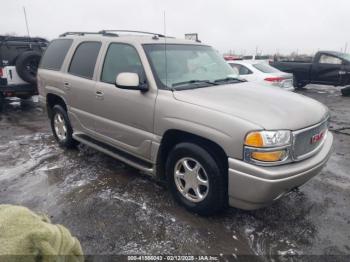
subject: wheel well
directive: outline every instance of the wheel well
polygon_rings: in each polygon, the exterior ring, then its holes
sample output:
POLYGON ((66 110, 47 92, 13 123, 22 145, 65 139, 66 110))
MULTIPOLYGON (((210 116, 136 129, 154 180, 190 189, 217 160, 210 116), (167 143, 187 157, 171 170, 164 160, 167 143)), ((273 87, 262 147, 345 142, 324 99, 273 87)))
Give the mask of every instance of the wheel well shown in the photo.
POLYGON ((161 179, 165 179, 165 166, 168 155, 174 146, 182 142, 191 142, 196 144, 206 149, 221 165, 223 172, 227 171, 228 167, 228 159, 226 154, 222 147, 216 143, 212 141, 197 135, 190 133, 178 130, 167 130, 163 136, 160 147, 158 152, 157 161, 158 165, 157 166, 157 176, 161 179))
POLYGON ((48 116, 51 118, 52 114, 52 108, 56 105, 61 105, 67 112, 67 107, 65 102, 64 101, 60 96, 52 94, 48 94, 47 97, 46 101, 47 107, 48 116))

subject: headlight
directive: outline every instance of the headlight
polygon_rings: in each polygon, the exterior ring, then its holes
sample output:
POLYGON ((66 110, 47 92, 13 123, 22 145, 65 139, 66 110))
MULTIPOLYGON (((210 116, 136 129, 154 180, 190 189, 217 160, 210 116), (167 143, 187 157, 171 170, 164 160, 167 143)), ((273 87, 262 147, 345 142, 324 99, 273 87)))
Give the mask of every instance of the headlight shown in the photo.
POLYGON ((255 147, 276 147, 280 146, 289 145, 291 142, 291 131, 285 130, 281 130, 279 131, 266 131, 252 132, 247 135, 245 141, 245 145, 255 147))
POLYGON ((247 135, 245 139, 244 156, 245 161, 260 165, 271 165, 285 163, 290 160, 290 148, 292 140, 292 136, 291 131, 285 130, 281 130, 277 131, 258 131, 252 132, 247 135))

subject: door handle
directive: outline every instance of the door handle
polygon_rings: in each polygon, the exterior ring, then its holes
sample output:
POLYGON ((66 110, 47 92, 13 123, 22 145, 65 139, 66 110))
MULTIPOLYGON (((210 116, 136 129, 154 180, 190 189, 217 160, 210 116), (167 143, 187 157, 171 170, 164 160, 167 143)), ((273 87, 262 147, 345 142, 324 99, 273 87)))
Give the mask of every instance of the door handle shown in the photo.
POLYGON ((64 82, 64 89, 69 90, 71 88, 71 84, 68 82, 64 82))
POLYGON ((96 98, 99 99, 103 99, 104 95, 105 94, 101 91, 96 91, 96 98))
POLYGON ((348 73, 345 71, 341 71, 343 70, 339 71, 339 75, 344 75, 348 73))

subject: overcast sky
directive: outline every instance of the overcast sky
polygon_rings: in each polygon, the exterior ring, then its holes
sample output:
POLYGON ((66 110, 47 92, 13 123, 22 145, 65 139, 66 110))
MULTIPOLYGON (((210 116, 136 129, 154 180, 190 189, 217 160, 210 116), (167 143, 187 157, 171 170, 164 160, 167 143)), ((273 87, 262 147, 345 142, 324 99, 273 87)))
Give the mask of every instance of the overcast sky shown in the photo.
POLYGON ((348 41, 350 51, 350 36, 349 32, 350 22, 350 0, 344 0, 49 0, 1 0, 1 11, 0 34, 9 33, 15 33, 19 35, 26 35, 26 30, 22 6, 26 7, 31 35, 45 37, 52 39, 66 31, 95 31, 103 29, 125 29, 164 32, 163 21, 163 13, 166 12, 166 30, 168 35, 184 38, 185 33, 197 32, 202 41, 212 45, 221 52, 232 50, 238 53, 253 54, 257 48, 264 53, 288 53, 295 51, 310 53, 323 49, 340 51, 348 41))

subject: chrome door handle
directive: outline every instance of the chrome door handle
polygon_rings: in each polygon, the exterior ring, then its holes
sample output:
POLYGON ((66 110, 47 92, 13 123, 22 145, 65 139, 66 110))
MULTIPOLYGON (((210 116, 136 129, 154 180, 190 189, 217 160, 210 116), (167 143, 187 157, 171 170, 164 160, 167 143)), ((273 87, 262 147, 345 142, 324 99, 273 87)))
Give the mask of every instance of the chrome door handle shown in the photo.
POLYGON ((64 87, 67 91, 68 90, 71 88, 71 84, 68 82, 64 82, 64 87))
POLYGON ((339 75, 344 75, 348 73, 345 71, 341 71, 343 70, 339 71, 339 75))
POLYGON ((96 98, 99 99, 103 99, 104 95, 105 94, 101 91, 96 91, 96 98))

